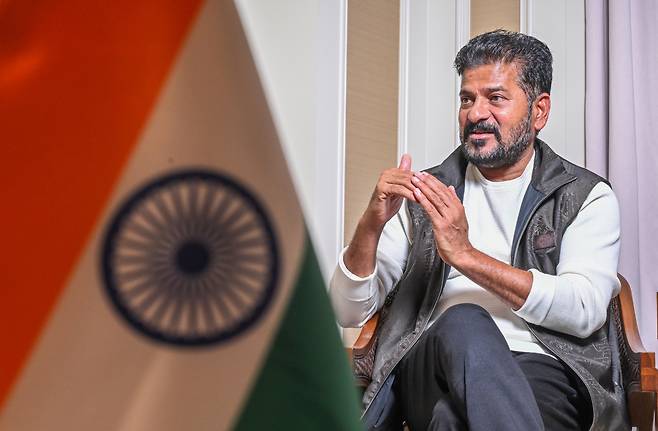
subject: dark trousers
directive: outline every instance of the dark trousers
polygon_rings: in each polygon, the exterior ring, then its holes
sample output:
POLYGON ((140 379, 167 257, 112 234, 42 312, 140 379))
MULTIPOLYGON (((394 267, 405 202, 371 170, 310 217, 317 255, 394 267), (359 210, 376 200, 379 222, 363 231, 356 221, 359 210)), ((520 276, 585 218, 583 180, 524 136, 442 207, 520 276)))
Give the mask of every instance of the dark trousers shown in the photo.
POLYGON ((462 304, 448 308, 397 366, 394 389, 402 414, 411 430, 523 430, 580 430, 589 427, 590 402, 578 392, 575 379, 561 362, 543 354, 512 352, 489 314, 482 308, 473 304, 462 304))

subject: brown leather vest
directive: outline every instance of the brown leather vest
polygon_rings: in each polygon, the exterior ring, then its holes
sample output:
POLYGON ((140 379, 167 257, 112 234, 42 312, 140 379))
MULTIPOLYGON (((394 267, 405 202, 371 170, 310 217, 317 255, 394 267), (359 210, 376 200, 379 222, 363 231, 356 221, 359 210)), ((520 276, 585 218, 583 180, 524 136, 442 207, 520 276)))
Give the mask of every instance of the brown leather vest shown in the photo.
MULTIPOLYGON (((413 231, 412 244, 404 273, 382 308, 372 380, 365 392, 363 401, 367 410, 384 382, 404 355, 414 346, 432 318, 450 269, 437 254, 431 224, 420 206, 410 202, 409 209, 413 231)), ((532 179, 522 203, 517 220, 512 251, 512 266, 523 269, 535 268, 542 272, 555 275, 563 233, 574 219, 593 187, 604 179, 559 157, 544 143, 537 138, 535 145, 536 154, 532 179)), ((605 430, 628 429, 624 391, 622 387, 615 329, 609 322, 584 340, 528 323, 530 330, 540 342, 575 373, 592 402, 592 430, 605 430)), ((464 179, 467 162, 458 148, 442 164, 427 171, 447 185, 453 185, 461 199, 464 189, 464 179)))

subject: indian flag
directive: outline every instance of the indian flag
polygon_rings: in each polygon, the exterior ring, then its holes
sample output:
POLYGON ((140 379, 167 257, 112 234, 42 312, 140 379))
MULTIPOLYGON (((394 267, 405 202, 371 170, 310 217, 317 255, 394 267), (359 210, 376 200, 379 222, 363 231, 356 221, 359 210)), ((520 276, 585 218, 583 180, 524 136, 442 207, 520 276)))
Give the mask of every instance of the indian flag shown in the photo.
POLYGON ((2 136, 0 195, 4 202, 0 217, 0 311, 2 342, 0 374, 0 430, 113 430, 358 429, 358 402, 304 221, 236 8, 231 0, 154 0, 132 1, 45 0, 40 2, 0 1, 0 132, 2 136))

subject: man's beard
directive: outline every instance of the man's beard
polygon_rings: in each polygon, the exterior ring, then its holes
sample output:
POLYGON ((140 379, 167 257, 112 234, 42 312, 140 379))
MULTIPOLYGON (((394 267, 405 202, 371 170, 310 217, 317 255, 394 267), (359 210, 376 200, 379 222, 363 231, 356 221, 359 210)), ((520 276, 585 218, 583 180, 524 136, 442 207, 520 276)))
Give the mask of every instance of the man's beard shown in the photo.
POLYGON ((518 161, 526 148, 531 144, 532 136, 532 132, 530 124, 531 110, 529 110, 527 117, 522 122, 511 129, 509 140, 503 141, 499 128, 494 125, 488 124, 483 121, 476 123, 467 124, 460 132, 461 150, 467 160, 477 166, 485 168, 498 168, 511 166, 518 161), (496 139, 497 145, 493 151, 485 155, 477 153, 476 149, 484 146, 487 141, 478 139, 471 141, 467 139, 475 131, 492 133, 496 139))

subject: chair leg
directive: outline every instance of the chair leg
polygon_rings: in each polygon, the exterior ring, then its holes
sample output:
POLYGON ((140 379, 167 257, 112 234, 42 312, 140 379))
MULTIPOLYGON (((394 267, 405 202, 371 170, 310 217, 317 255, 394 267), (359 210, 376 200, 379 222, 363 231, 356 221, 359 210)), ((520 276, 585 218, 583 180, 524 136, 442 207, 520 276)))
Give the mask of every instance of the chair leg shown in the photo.
POLYGON ((654 409, 657 403, 656 394, 653 392, 636 391, 629 394, 628 405, 631 425, 637 427, 637 431, 652 431, 654 422, 654 409))

